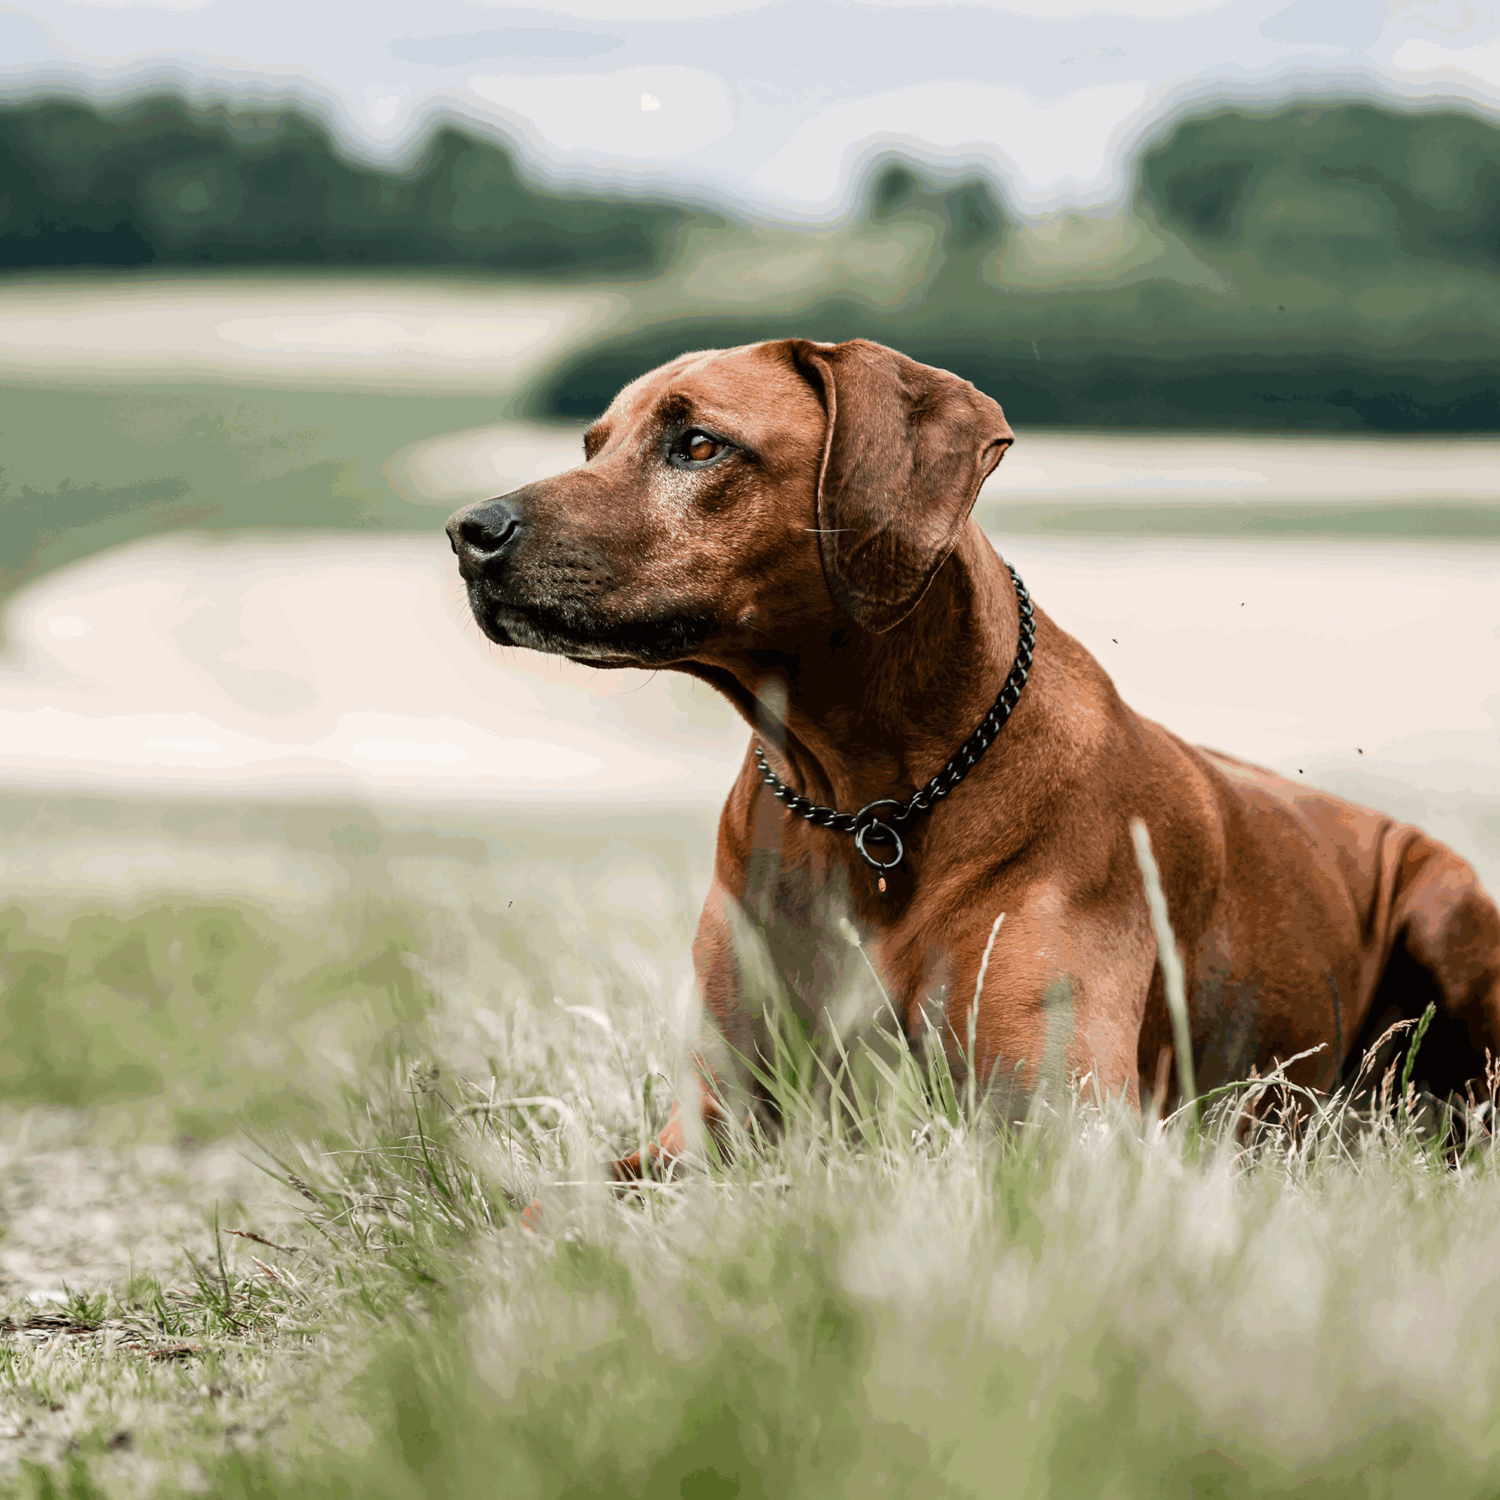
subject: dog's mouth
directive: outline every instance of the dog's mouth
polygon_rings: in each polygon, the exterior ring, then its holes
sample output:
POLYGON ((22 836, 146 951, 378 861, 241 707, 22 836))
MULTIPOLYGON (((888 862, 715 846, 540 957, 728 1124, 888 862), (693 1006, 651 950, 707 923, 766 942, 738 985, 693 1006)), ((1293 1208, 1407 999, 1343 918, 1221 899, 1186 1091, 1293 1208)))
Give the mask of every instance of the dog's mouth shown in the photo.
POLYGON ((499 645, 520 647, 596 666, 664 666, 687 659, 715 633, 717 623, 706 617, 671 613, 633 616, 624 620, 606 620, 572 600, 551 604, 525 603, 496 599, 480 585, 469 584, 470 603, 477 622, 487 637, 499 645))

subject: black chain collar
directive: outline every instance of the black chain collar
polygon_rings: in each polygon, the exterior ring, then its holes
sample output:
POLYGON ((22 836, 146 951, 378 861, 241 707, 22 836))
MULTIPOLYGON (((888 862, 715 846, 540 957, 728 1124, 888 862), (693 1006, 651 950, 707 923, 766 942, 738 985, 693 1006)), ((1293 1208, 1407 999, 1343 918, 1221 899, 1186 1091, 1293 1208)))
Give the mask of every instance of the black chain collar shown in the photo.
POLYGON ((1019 637, 1015 661, 1006 681, 984 719, 941 770, 907 800, 879 799, 852 813, 841 813, 832 808, 816 804, 796 792, 769 767, 761 741, 756 742, 753 751, 764 781, 791 812, 818 826, 853 835, 859 855, 881 874, 880 889, 885 890, 884 872, 895 869, 904 859, 904 844, 896 828, 930 809, 956 787, 980 759, 1009 718, 1026 683, 1032 663, 1035 635, 1031 597, 1014 568, 1007 563, 1019 603, 1019 637), (881 861, 867 846, 871 843, 893 846, 891 858, 881 861))

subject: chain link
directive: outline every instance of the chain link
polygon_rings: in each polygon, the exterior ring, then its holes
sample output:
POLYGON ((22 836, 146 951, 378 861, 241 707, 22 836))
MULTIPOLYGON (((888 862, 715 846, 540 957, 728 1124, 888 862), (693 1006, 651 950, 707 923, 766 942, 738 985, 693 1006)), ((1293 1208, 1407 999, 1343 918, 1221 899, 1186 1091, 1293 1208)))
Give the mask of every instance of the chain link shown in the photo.
POLYGON ((903 803, 895 799, 880 799, 851 814, 817 804, 796 792, 768 764, 761 741, 755 743, 754 754, 764 782, 792 814, 831 831, 855 835, 859 853, 875 870, 892 870, 904 856, 904 847, 895 828, 928 811, 951 792, 975 766, 1006 723, 1018 701, 1032 665, 1035 640, 1034 613, 1029 593, 1013 567, 1007 563, 1019 603, 1019 637, 1016 658, 1006 681, 983 720, 938 773, 903 803), (894 844, 895 857, 883 863, 865 848, 872 839, 877 845, 894 844), (894 806, 895 811, 885 815, 876 810, 894 806))

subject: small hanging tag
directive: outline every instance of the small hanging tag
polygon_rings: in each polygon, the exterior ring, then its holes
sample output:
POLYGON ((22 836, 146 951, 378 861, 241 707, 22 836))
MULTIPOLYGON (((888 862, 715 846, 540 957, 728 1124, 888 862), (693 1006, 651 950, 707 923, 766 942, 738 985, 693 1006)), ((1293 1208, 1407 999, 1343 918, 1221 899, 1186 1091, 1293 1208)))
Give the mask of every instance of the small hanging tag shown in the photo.
POLYGON ((878 888, 881 893, 886 892, 886 880, 882 875, 878 880, 878 888))

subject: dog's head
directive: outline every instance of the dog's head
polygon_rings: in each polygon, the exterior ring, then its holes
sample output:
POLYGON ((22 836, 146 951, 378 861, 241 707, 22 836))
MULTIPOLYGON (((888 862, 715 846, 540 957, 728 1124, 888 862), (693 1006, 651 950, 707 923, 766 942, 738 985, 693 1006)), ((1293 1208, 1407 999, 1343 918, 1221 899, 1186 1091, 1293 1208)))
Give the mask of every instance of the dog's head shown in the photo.
POLYGON ((853 622, 872 633, 887 631, 915 607, 960 536, 980 487, 1014 438, 998 405, 967 382, 864 340, 832 345, 786 340, 683 356, 629 384, 585 435, 585 463, 572 471, 456 512, 447 526, 477 621, 491 639, 602 665, 665 665, 740 651, 786 648, 814 629, 853 622))

